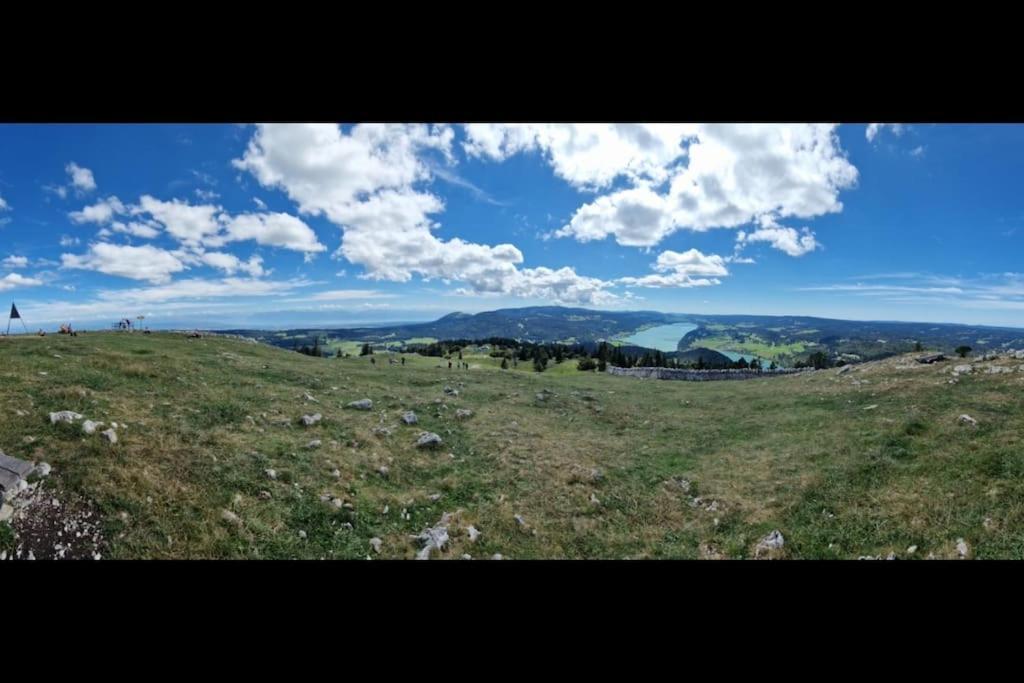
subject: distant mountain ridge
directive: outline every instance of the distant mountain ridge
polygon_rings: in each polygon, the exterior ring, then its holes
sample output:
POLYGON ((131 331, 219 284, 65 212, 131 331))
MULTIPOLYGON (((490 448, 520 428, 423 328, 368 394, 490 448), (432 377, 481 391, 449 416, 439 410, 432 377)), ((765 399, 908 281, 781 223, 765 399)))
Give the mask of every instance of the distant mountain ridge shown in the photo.
POLYGON ((725 349, 769 357, 772 349, 778 350, 774 357, 790 362, 815 350, 865 359, 883 357, 912 350, 919 344, 926 348, 948 352, 961 345, 981 350, 1003 347, 1024 348, 1024 329, 974 325, 885 321, 851 321, 803 316, 718 315, 665 313, 654 311, 607 311, 555 306, 538 306, 501 309, 473 314, 453 312, 434 321, 369 327, 337 328, 322 327, 272 331, 237 329, 223 331, 255 337, 270 344, 287 347, 325 337, 331 340, 385 343, 419 338, 450 339, 479 339, 501 337, 533 342, 581 343, 625 338, 640 329, 663 324, 687 322, 698 326, 679 341, 678 352, 687 352, 698 349, 725 349))

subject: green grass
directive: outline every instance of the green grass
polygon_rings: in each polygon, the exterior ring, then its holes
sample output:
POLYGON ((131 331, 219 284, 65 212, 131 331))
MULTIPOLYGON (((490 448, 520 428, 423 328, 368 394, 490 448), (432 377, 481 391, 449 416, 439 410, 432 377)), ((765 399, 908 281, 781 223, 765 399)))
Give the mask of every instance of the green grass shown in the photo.
MULTIPOLYGON (((841 376, 832 371, 740 382, 657 382, 579 372, 573 359, 536 374, 528 361, 502 372, 499 358, 466 354, 470 370, 448 370, 446 360, 406 354, 406 366, 389 366, 384 356, 318 359, 267 346, 215 338, 89 333, 76 337, 0 338, 0 449, 13 456, 50 462, 55 469, 44 486, 73 492, 94 502, 103 517, 111 558, 412 558, 418 548, 408 539, 449 512, 459 514, 446 557, 500 553, 509 558, 650 558, 751 557, 757 540, 774 528, 786 535, 785 558, 853 558, 919 548, 915 556, 953 557, 958 537, 980 558, 1024 558, 1024 373, 970 375, 948 385, 948 364, 900 369, 907 357, 867 364, 841 376), (47 412, 72 409, 91 419, 127 423, 114 447, 69 425, 49 425, 47 412), (421 428, 441 434, 445 445, 432 453, 412 445, 421 428), (578 481, 573 472, 598 467, 606 475, 600 482, 578 481), (373 411, 353 411, 342 406, 361 397, 374 400, 373 411), (341 497, 355 510, 338 509, 319 500, 321 493, 341 497), (476 545, 456 530, 471 523, 484 533, 476 545), (319 425, 303 429, 297 418, 313 411, 324 415, 319 425), (399 424, 398 415, 411 408, 421 419, 415 428, 399 424), (690 506, 694 495, 718 504, 717 512, 690 506), (961 412, 977 418, 977 429, 956 424, 961 412), (675 476, 693 482, 689 495, 669 481, 675 476), (374 535, 385 541, 379 557, 368 548, 374 535), (240 526, 222 520, 224 509, 239 515, 240 526), (460 406, 475 411, 469 420, 454 419, 460 406), (380 424, 394 428, 390 437, 373 433, 380 424), (458 398, 444 395, 446 384, 460 389, 458 398), (312 438, 323 441, 318 450, 304 448, 312 438), (391 469, 386 480, 375 472, 383 464, 391 469), (529 528, 519 529, 515 515, 521 513, 529 528), (543 402, 535 397, 544 388, 553 393, 543 402)), ((0 524, 0 550, 11 544, 8 527, 0 524)))

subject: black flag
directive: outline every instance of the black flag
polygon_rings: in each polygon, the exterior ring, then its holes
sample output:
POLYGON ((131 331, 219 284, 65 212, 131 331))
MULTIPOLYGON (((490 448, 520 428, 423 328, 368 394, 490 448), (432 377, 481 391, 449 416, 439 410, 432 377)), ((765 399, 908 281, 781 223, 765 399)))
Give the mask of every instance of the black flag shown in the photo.
POLYGON ((14 303, 12 303, 12 306, 10 315, 10 319, 20 319, 21 317, 14 303))

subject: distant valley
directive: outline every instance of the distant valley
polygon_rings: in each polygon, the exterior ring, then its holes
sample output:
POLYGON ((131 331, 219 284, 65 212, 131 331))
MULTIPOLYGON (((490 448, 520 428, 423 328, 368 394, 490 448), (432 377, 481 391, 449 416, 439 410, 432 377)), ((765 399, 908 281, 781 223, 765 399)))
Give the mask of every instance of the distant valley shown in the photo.
POLYGON ((318 341, 338 354, 356 353, 363 342, 380 349, 400 350, 413 345, 443 340, 500 337, 532 342, 595 345, 602 341, 633 350, 656 350, 681 359, 714 353, 733 360, 757 358, 787 366, 806 360, 812 353, 823 352, 833 361, 856 362, 884 358, 921 348, 949 353, 961 345, 980 351, 1024 346, 1024 329, 941 323, 851 321, 801 316, 704 315, 640 311, 620 312, 551 306, 504 309, 475 314, 453 313, 431 322, 352 328, 303 328, 283 330, 230 329, 221 332, 245 335, 282 348, 295 348, 318 341))

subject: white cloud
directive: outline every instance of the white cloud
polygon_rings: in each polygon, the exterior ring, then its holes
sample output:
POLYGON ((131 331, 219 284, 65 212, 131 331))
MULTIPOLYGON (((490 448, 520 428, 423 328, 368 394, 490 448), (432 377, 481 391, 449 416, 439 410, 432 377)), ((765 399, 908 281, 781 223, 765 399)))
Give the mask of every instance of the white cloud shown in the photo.
POLYGON ((237 271, 245 272, 252 278, 262 277, 265 273, 262 258, 256 255, 250 257, 249 261, 243 261, 233 254, 221 252, 205 252, 198 259, 205 264, 222 270, 228 275, 234 275, 237 271))
POLYGON ((242 241, 251 239, 262 245, 280 247, 309 254, 323 251, 327 248, 319 242, 314 231, 300 219, 285 213, 266 213, 264 214, 241 214, 230 219, 226 225, 226 234, 223 241, 242 241))
POLYGON ((36 286, 44 284, 41 280, 29 277, 25 277, 17 273, 11 273, 0 279, 0 291, 5 291, 20 287, 36 286))
POLYGON ((383 293, 377 290, 369 290, 350 289, 346 290, 332 290, 319 292, 303 298, 301 301, 332 301, 375 298, 392 298, 397 295, 383 293))
POLYGON ((130 209, 133 215, 149 214, 172 236, 184 244, 195 246, 202 244, 205 239, 218 233, 221 227, 216 216, 222 211, 221 207, 210 205, 191 205, 181 200, 161 201, 149 195, 142 195, 139 205, 130 209))
POLYGON ((618 243, 628 246, 652 246, 681 228, 698 231, 716 228, 736 228, 765 216, 773 218, 796 217, 809 218, 843 210, 837 194, 856 183, 857 171, 844 156, 832 124, 702 124, 696 127, 684 126, 688 163, 664 169, 669 188, 663 194, 647 183, 607 194, 581 207, 555 235, 587 241, 613 235, 618 243))
POLYGON ((15 268, 23 268, 28 266, 28 258, 23 256, 10 255, 1 261, 3 267, 12 269, 15 268))
POLYGON ((759 227, 750 232, 739 231, 736 242, 738 249, 751 242, 767 242, 773 247, 793 257, 799 257, 820 247, 813 232, 805 227, 800 232, 793 228, 780 226, 769 216, 763 216, 758 219, 759 227))
POLYGON ((252 197, 254 202, 260 210, 264 211, 267 209, 267 205, 261 199, 257 197, 252 197))
POLYGON ((537 150, 546 156, 556 174, 576 187, 591 189, 606 187, 619 176, 660 181, 667 177, 667 167, 686 153, 682 146, 685 139, 696 132, 697 126, 685 124, 488 124, 467 124, 466 128, 467 142, 463 144, 467 154, 501 161, 516 153, 537 150))
POLYGON ((158 236, 160 233, 158 226, 152 223, 148 224, 139 222, 131 222, 126 224, 119 221, 115 221, 111 223, 110 229, 114 232, 126 234, 146 239, 152 239, 158 236))
POLYGON ((923 156, 925 150, 925 146, 917 146, 909 152, 910 156, 919 157, 923 156))
POLYGON ((43 189, 45 191, 51 192, 56 195, 63 199, 67 198, 67 188, 63 186, 45 185, 44 184, 43 189))
POLYGON ((436 238, 432 231, 437 225, 430 217, 445 209, 439 197, 415 188, 414 184, 430 180, 432 167, 419 156, 432 151, 450 159, 452 135, 451 128, 420 125, 356 125, 347 133, 335 125, 259 125, 243 157, 232 164, 251 173, 263 186, 283 189, 298 206, 301 213, 325 216, 344 230, 342 241, 336 255, 364 268, 363 279, 407 282, 415 276, 466 283, 461 293, 535 296, 563 302, 597 303, 614 299, 603 280, 578 276, 573 269, 519 269, 524 256, 513 244, 481 245, 455 238, 447 241, 436 238))
POLYGON ((10 206, 5 199, 1 196, 0 197, 0 211, 10 210, 10 206))
POLYGON ((108 222, 113 218, 115 214, 125 214, 128 210, 124 204, 115 196, 111 196, 106 199, 102 199, 92 206, 86 206, 82 210, 72 212, 68 215, 74 223, 80 224, 90 222, 100 224, 104 224, 108 222))
POLYGON ((724 258, 718 255, 706 255, 696 249, 691 249, 685 252, 678 252, 667 250, 660 253, 652 267, 658 273, 640 277, 628 277, 620 278, 619 282, 630 286, 653 287, 689 287, 718 285, 721 281, 717 278, 729 275, 724 258))
POLYGON ((125 246, 106 243, 97 243, 92 245, 87 253, 82 255, 62 254, 62 267, 68 269, 83 269, 139 280, 146 280, 157 284, 169 282, 172 274, 183 270, 187 267, 179 258, 170 252, 149 245, 139 246, 125 246))
POLYGON ((207 190, 200 188, 196 188, 194 191, 195 195, 200 199, 204 201, 212 201, 220 197, 218 193, 211 190, 207 190))
POLYGON ((869 123, 865 131, 866 138, 869 142, 873 142, 882 130, 889 129, 895 136, 899 137, 905 132, 905 128, 904 124, 897 123, 893 124, 879 123, 869 123))
POLYGON ((67 247, 74 246, 80 244, 80 240, 79 238, 66 235, 63 235, 60 239, 59 243, 61 247, 67 247))
POLYGON ((65 170, 71 177, 71 184, 77 191, 88 192, 95 190, 97 186, 94 179, 93 173, 90 169, 79 166, 73 161, 66 165, 65 170))

